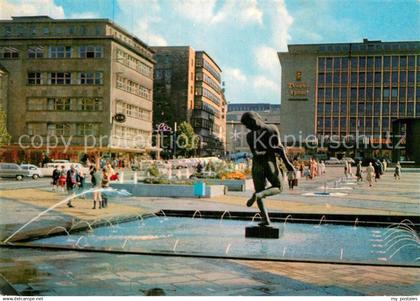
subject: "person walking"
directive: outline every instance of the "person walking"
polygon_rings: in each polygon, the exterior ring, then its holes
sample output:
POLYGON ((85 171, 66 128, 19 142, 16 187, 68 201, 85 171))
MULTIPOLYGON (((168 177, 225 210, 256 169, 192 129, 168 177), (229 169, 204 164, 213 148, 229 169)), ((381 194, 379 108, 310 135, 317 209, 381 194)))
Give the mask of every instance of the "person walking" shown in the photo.
POLYGON ((387 166, 387 162, 384 158, 382 162, 383 168, 383 172, 386 172, 387 166))
MULTIPOLYGON (((66 184, 67 190, 69 195, 73 195, 75 194, 75 190, 78 186, 79 184, 77 180, 78 176, 77 170, 75 169, 74 165, 71 165, 71 168, 67 171, 66 180, 66 184)), ((74 207, 71 202, 72 200, 73 199, 69 199, 68 203, 67 201, 67 206, 70 208, 74 207)))
POLYGON ((352 167, 351 162, 347 161, 346 160, 348 168, 347 173, 349 178, 352 178, 353 176, 352 171, 352 167))
POLYGON ((379 160, 376 160, 374 164, 375 178, 375 182, 377 182, 377 179, 380 179, 381 172, 382 166, 381 168, 381 164, 379 160))
POLYGON ((56 165, 53 171, 52 176, 52 191, 57 191, 58 187, 59 187, 60 171, 58 167, 58 165, 56 165))
POLYGON ((320 165, 321 173, 322 175, 326 173, 326 166, 323 160, 322 162, 321 160, 320 165))
POLYGON ((363 182, 362 171, 361 161, 358 161, 356 168, 356 173, 357 181, 358 183, 360 179, 360 182, 363 182))
POLYGON ((59 175, 59 183, 58 181, 60 188, 63 193, 65 189, 64 188, 66 184, 66 172, 64 164, 62 167, 61 165, 61 169, 59 175))
POLYGON ((397 162, 396 166, 395 167, 394 176, 395 180, 400 180, 401 172, 401 167, 400 162, 397 162))
POLYGON ((348 161, 344 161, 344 173, 346 179, 348 176, 348 161))
POLYGON ((294 171, 288 171, 287 173, 289 189, 292 189, 293 190, 295 182, 296 176, 296 172, 294 171))
MULTIPOLYGON (((102 171, 102 176, 101 187, 105 189, 108 188, 109 188, 110 182, 110 175, 108 172, 107 168, 103 168, 102 171)), ((103 192, 102 197, 102 208, 104 208, 108 207, 108 199, 107 197, 103 192)))
POLYGON ((373 179, 375 176, 375 169, 372 164, 372 162, 369 162, 369 166, 366 169, 366 179, 368 182, 370 187, 371 187, 373 183, 373 179))
POLYGON ((98 203, 98 209, 102 209, 102 200, 101 193, 100 189, 101 189, 102 178, 101 173, 99 170, 100 165, 99 160, 98 158, 95 166, 90 166, 91 183, 94 190, 93 193, 93 208, 91 209, 96 209, 96 203, 98 203))

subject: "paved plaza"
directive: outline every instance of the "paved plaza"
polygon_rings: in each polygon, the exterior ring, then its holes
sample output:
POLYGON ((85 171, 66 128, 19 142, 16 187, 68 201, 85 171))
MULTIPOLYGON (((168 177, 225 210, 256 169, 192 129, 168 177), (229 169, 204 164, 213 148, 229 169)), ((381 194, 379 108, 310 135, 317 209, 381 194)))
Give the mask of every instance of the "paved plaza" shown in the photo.
MULTIPOLYGON (((59 251, 2 247, 0 261, 0 288, 4 294, 11 289, 23 295, 146 295, 154 293, 172 295, 336 295, 418 295, 420 291, 420 268, 300 262, 218 259, 211 258, 98 253, 79 251, 59 251)), ((401 181, 395 181, 391 169, 371 188, 366 182, 356 183, 352 180, 335 187, 334 183, 343 176, 343 169, 339 167, 329 167, 326 175, 312 180, 301 179, 293 191, 285 188, 283 193, 266 200, 270 212, 295 213, 393 215, 419 216, 420 171, 403 171, 401 181), (323 192, 325 183, 327 192, 341 192, 332 196, 316 196, 315 192, 323 192)), ((231 192, 224 196, 207 199, 155 198, 128 197, 112 199, 108 209, 91 210, 92 200, 76 199, 73 203, 76 208, 69 208, 62 204, 29 226, 27 230, 34 234, 39 230, 65 224, 75 220, 93 222, 103 219, 114 220, 155 213, 162 209, 236 211, 257 211, 256 207, 248 208, 244 205, 253 191, 231 192)), ((47 208, 64 199, 66 195, 49 191, 49 181, 42 180, 35 185, 30 183, 20 186, 19 182, 1 181, 0 208, 0 236, 2 241, 26 222, 47 208)))

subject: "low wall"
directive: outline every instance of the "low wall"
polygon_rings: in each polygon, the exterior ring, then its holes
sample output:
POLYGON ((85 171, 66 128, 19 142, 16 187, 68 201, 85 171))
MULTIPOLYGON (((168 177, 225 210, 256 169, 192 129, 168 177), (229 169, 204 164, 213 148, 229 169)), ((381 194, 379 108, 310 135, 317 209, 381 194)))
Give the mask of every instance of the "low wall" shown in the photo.
POLYGON ((229 191, 239 191, 254 190, 253 182, 252 179, 240 180, 231 180, 211 179, 203 179, 208 183, 214 185, 223 185, 228 188, 226 189, 229 191))
MULTIPOLYGON (((116 189, 123 189, 129 191, 133 196, 146 197, 185 197, 192 198, 196 197, 193 190, 193 185, 180 185, 162 184, 126 183, 112 183, 111 186, 116 189)), ((206 185, 205 198, 208 198, 216 196, 224 195, 224 185, 206 185)))

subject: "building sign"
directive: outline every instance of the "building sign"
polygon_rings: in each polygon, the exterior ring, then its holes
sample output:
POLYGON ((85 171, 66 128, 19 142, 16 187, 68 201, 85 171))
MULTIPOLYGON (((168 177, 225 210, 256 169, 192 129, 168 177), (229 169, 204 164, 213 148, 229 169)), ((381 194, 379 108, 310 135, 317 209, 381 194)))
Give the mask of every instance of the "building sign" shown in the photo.
POLYGON ((290 82, 292 83, 288 83, 289 92, 290 96, 301 97, 307 97, 309 92, 307 84, 303 82, 298 82, 300 83, 294 82, 290 82))
POLYGON ((114 120, 119 123, 124 123, 126 121, 126 117, 125 115, 121 113, 118 113, 114 115, 114 120))
POLYGON ((159 132, 172 132, 172 128, 165 123, 161 123, 156 125, 156 130, 159 132))

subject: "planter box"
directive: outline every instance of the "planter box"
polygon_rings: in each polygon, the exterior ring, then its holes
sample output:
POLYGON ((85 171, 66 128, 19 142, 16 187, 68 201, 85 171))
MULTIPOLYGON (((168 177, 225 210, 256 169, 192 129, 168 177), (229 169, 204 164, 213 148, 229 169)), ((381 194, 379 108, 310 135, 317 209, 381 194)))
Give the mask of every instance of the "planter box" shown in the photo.
POLYGON ((240 180, 231 180, 211 179, 202 179, 207 183, 214 185, 224 185, 227 189, 229 191, 240 191, 253 190, 254 188, 252 179, 240 180))
MULTIPOLYGON (((182 185, 160 184, 149 184, 139 183, 135 184, 131 183, 112 183, 110 187, 117 189, 123 189, 129 191, 133 196, 146 197, 185 197, 192 198, 196 197, 194 194, 194 190, 193 185, 182 185)), ((216 196, 224 195, 224 185, 206 185, 205 190, 205 198, 208 198, 216 196)))

